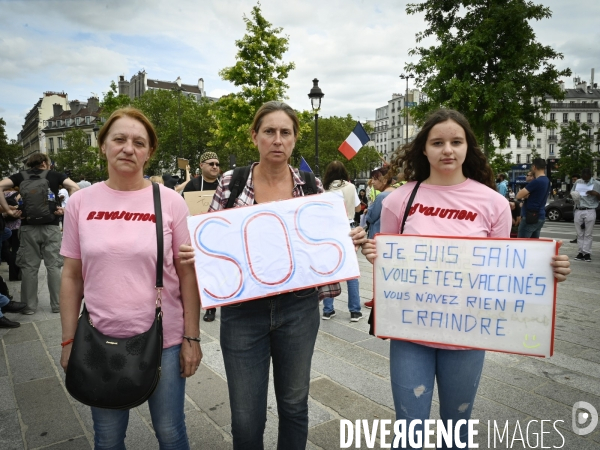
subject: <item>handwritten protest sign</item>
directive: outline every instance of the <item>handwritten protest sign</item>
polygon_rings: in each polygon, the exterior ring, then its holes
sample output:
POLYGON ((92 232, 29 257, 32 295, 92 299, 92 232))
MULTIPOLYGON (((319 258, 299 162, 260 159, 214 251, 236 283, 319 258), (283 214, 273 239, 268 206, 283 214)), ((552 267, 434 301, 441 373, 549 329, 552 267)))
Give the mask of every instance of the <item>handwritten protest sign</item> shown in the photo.
POLYGON ((350 228, 343 199, 334 194, 328 193, 295 198, 288 200, 213 212, 188 218, 188 226, 195 251, 195 264, 202 304, 204 308, 220 306, 360 277, 359 268, 355 250, 349 234, 350 228))
POLYGON ((184 197, 189 210, 192 216, 205 213, 207 212, 209 208, 213 198, 215 191, 211 190, 209 191, 199 191, 185 192, 184 197))
POLYGON ((374 267, 375 315, 375 332, 376 336, 539 356, 551 356, 553 352, 556 284, 550 262, 558 247, 556 241, 541 239, 531 240, 435 237, 403 235, 376 235, 377 255, 374 267))

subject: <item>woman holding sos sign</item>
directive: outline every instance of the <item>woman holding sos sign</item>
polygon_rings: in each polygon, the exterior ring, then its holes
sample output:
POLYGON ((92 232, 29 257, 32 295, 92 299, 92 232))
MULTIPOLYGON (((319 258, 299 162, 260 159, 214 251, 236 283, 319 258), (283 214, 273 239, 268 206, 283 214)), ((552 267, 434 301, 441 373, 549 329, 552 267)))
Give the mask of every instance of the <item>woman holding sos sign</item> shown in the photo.
MULTIPOLYGON (((220 341, 227 377, 232 420, 233 449, 262 449, 266 419, 269 368, 272 358, 274 382, 279 421, 278 449, 304 449, 307 441, 308 427, 308 398, 311 362, 320 321, 318 288, 310 288, 221 307, 220 341)), ((304 181, 298 170, 291 167, 288 163, 298 137, 299 122, 294 110, 285 103, 271 100, 260 107, 255 116, 250 130, 252 140, 259 153, 259 162, 251 165, 247 178, 240 183, 235 171, 226 172, 221 179, 209 210, 213 211, 289 199, 306 195, 310 188, 315 194, 324 192, 321 181, 312 177, 316 189, 311 188, 308 175, 304 181)), ((356 246, 365 242, 365 231, 359 227, 350 232, 356 246)), ((192 246, 181 246, 180 257, 188 263, 194 262, 192 246)))
MULTIPOLYGON (((430 115, 415 139, 397 153, 393 160, 394 169, 403 169, 408 183, 389 194, 383 202, 381 217, 381 233, 441 236, 510 238, 511 214, 509 204, 496 190, 493 173, 477 143, 467 119, 457 111, 442 109, 430 115), (476 212, 474 220, 465 220, 457 214, 447 214, 450 210, 461 211, 466 209, 476 212), (402 223, 409 198, 416 188, 416 194, 406 222, 402 223), (414 206, 418 204, 429 208, 422 209, 436 212, 426 215, 414 206)), ((408 341, 392 340, 390 344, 390 365, 392 388, 397 420, 406 420, 407 427, 411 420, 419 419, 423 422, 414 429, 422 433, 424 420, 429 419, 435 380, 438 384, 441 418, 444 422, 470 419, 486 352, 441 345, 423 345, 408 341)), ((570 264, 567 255, 557 255, 550 261, 557 281, 564 281, 570 272, 570 264)), ((376 256, 374 240, 367 240, 362 251, 369 261, 373 262, 376 256)), ((466 442, 467 424, 461 427, 460 442, 466 442)))

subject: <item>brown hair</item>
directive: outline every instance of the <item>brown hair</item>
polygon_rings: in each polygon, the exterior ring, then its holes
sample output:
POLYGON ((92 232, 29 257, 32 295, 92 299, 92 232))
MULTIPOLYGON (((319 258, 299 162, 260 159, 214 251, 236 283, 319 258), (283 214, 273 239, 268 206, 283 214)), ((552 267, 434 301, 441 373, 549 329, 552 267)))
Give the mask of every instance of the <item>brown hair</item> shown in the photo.
POLYGON ((47 155, 42 153, 33 153, 28 159, 26 163, 26 166, 30 168, 35 168, 39 166, 44 163, 51 164, 47 155))
MULTIPOLYGON (((150 159, 154 154, 158 146, 158 138, 154 126, 141 110, 133 107, 123 107, 125 108, 120 108, 114 111, 99 131, 97 139, 99 148, 101 149, 104 144, 112 125, 118 120, 124 117, 129 117, 141 123, 145 128, 149 137, 149 144, 150 150, 149 155, 150 159)), ((100 151, 100 156, 104 158, 104 154, 100 151)))
POLYGON ((370 175, 372 179, 380 179, 381 177, 381 182, 384 183, 384 190, 388 187, 393 183, 394 177, 396 172, 394 168, 387 165, 372 170, 370 175))
POLYGON ((467 142, 467 151, 465 160, 462 166, 463 175, 496 190, 496 186, 493 172, 477 143, 475 135, 472 130, 467 119, 460 112, 450 109, 439 109, 430 115, 413 141, 397 150, 392 159, 392 166, 398 170, 403 170, 407 181, 423 181, 430 176, 430 164, 424 152, 429 132, 437 124, 451 120, 463 128, 467 142))
POLYGON ((330 163, 327 167, 324 174, 323 179, 323 186, 325 190, 328 190, 333 182, 337 180, 347 181, 349 177, 347 170, 342 162, 335 160, 330 163))
POLYGON ((299 120, 293 108, 283 102, 277 101, 270 101, 265 103, 259 108, 254 117, 250 130, 258 133, 264 117, 272 112, 282 111, 287 114, 291 121, 292 119, 294 136, 298 137, 300 125, 299 120))

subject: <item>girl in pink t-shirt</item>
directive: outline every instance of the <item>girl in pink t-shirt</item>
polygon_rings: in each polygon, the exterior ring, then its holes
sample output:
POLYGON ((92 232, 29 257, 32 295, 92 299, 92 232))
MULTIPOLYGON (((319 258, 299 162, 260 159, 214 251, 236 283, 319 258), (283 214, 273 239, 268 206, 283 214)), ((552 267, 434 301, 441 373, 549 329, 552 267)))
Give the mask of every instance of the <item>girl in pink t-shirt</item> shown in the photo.
MULTIPOLYGON (((394 168, 402 169, 409 183, 391 192, 383 202, 381 217, 381 233, 400 234, 406 205, 417 181, 421 181, 404 228, 404 233, 418 235, 467 236, 509 238, 511 224, 511 212, 507 200, 496 192, 493 173, 484 155, 477 145, 475 136, 466 118, 456 111, 443 109, 435 112, 429 117, 415 139, 398 153, 393 160, 394 168), (462 211, 469 211, 474 220, 460 220, 462 211)), ((445 421, 469 420, 483 367, 485 352, 481 350, 460 350, 446 346, 428 346, 408 341, 392 340, 390 344, 390 364, 392 388, 397 420, 406 420, 407 429, 412 420, 418 419, 422 421, 429 419, 435 380, 437 379, 440 404, 440 418, 445 421)), ((568 257, 561 255, 553 257, 554 274, 558 281, 563 281, 570 272, 568 257)), ((374 240, 369 240, 363 247, 363 254, 372 262, 376 255, 374 240)), ((467 424, 461 426, 460 441, 467 443, 467 424)), ((423 433, 422 423, 413 428, 423 433)))

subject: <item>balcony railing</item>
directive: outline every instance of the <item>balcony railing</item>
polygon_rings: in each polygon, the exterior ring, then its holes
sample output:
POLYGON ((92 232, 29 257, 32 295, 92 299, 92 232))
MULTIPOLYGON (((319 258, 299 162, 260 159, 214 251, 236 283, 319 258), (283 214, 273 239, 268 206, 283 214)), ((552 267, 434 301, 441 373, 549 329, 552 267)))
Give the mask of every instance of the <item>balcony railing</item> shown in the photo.
POLYGON ((552 135, 548 136, 548 142, 556 142, 557 140, 557 135, 552 135))
POLYGON ((582 102, 572 103, 550 103, 550 109, 600 109, 599 103, 597 102, 580 103, 582 102))

